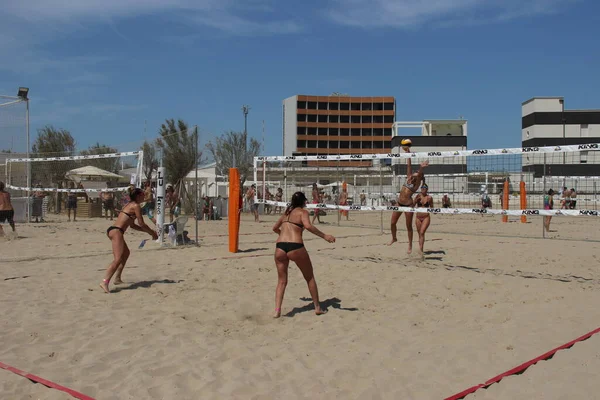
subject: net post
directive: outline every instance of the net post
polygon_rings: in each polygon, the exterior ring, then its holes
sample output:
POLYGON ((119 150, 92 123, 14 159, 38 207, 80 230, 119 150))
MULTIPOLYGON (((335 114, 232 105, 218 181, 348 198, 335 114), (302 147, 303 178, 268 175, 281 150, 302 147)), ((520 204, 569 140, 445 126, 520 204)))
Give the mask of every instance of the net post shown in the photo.
MULTIPOLYGON (((26 170, 27 168, 27 185, 26 198, 27 196, 26 205, 26 209, 27 223, 31 222, 31 200, 30 196, 31 194, 29 189, 31 186, 31 161, 28 160, 26 170)), ((25 96, 26 110, 26 129, 27 143, 26 156, 29 160, 30 154, 30 138, 29 115, 29 99, 25 96)))
MULTIPOLYGON (((380 205, 383 206, 383 201, 382 203, 383 197, 383 174, 382 163, 380 159, 379 161, 380 182, 380 205)), ((384 228, 383 230, 384 224, 384 214, 382 209, 380 212, 380 234, 383 235, 384 233, 384 228)))
MULTIPOLYGON (((510 199, 509 192, 510 188, 508 179, 507 178, 504 182, 503 191, 503 209, 508 211, 509 207, 509 197, 510 199)), ((502 218, 502 222, 504 223, 508 222, 508 216, 503 214, 502 218)))
POLYGON ((241 206, 240 202, 241 198, 239 171, 237 168, 229 168, 229 195, 228 212, 229 216, 228 219, 229 241, 229 252, 233 253, 237 253, 239 249, 239 240, 240 218, 241 206))
MULTIPOLYGON (((527 209, 526 187, 525 183, 522 179, 520 185, 520 206, 521 210, 527 209)), ((527 219, 525 215, 521 215, 521 223, 526 223, 527 219)))
POLYGON ((164 245, 164 237, 163 233, 164 227, 165 201, 165 169, 162 165, 162 158, 161 156, 160 166, 157 170, 156 198, 156 203, 157 213, 156 221, 158 240, 157 242, 162 246, 164 245))

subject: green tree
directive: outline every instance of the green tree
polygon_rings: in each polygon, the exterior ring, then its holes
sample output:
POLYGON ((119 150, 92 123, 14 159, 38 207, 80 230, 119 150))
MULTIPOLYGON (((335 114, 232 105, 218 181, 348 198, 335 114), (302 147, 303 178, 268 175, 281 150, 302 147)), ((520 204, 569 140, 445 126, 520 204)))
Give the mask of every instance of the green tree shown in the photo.
POLYGON ((151 180, 152 174, 158 167, 159 163, 156 154, 156 150, 154 145, 146 141, 142 144, 141 149, 143 152, 143 172, 144 176, 147 181, 151 180))
POLYGON ((217 173, 220 175, 228 175, 228 169, 234 167, 238 168, 241 180, 240 184, 242 188, 244 183, 253 173, 253 158, 259 156, 261 149, 260 143, 256 139, 251 138, 246 148, 246 135, 242 132, 228 131, 216 139, 215 143, 208 143, 206 146, 212 155, 216 163, 217 173))
POLYGON ((160 136, 156 141, 157 146, 162 152, 163 165, 166 171, 166 178, 168 182, 173 184, 177 193, 179 193, 185 210, 189 213, 195 210, 193 193, 188 193, 184 184, 184 180, 187 175, 196 168, 202 157, 202 153, 198 151, 197 145, 198 131, 197 127, 191 130, 188 128, 188 124, 182 120, 167 119, 161 127, 159 131, 160 136))
MULTIPOLYGON (((109 172, 118 173, 120 166, 120 157, 115 157, 113 158, 106 158, 94 159, 82 160, 79 162, 80 166, 93 166, 109 172)), ((82 156, 98 155, 105 154, 117 153, 119 151, 115 148, 113 148, 106 145, 102 145, 97 142, 96 144, 91 146, 86 150, 81 151, 82 156)))
MULTIPOLYGON (((75 155, 76 141, 68 130, 54 128, 51 124, 37 130, 38 136, 32 146, 32 157, 62 157, 75 155)), ((74 161, 49 161, 47 162, 35 162, 31 163, 32 184, 39 183, 46 187, 53 187, 65 180, 66 173, 77 166, 74 161)))

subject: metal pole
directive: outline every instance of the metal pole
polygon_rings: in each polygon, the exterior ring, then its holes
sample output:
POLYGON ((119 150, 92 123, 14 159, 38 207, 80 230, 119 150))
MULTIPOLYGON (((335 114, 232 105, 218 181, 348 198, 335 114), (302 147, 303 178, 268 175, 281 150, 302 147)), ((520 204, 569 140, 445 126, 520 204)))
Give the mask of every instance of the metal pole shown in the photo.
MULTIPOLYGON (((27 221, 30 222, 30 215, 31 211, 30 206, 31 199, 30 198, 30 192, 29 188, 31 187, 31 163, 29 160, 27 163, 27 189, 26 193, 27 199, 26 203, 27 205, 27 211, 26 213, 27 217, 27 221)), ((26 128, 27 144, 26 157, 29 158, 30 156, 30 137, 29 114, 29 99, 25 99, 26 105, 26 128)))
MULTIPOLYGON (((383 205, 382 201, 383 199, 383 176, 381 159, 379 163, 380 179, 380 205, 383 205)), ((383 211, 384 210, 380 211, 380 232, 383 236, 384 231, 383 228, 384 220, 383 215, 383 211)))
MULTIPOLYGON (((194 159, 195 173, 194 198, 194 213, 196 217, 195 220, 195 241, 197 247, 199 242, 198 233, 198 223, 199 219, 198 210, 198 137, 199 135, 198 128, 196 125, 195 130, 195 155, 194 159)), ((215 186, 217 184, 215 178, 215 186)), ((208 210, 210 211, 209 217, 212 210, 208 210)))

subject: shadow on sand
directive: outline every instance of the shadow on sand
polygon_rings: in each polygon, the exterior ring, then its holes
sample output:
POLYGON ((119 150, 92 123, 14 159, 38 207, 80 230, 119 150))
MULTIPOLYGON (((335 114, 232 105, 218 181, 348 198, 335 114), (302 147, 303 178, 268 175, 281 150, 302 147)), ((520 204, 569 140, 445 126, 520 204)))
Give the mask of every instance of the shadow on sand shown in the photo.
POLYGON ((158 280, 142 281, 130 284, 131 285, 126 286, 114 287, 111 291, 115 293, 125 290, 132 290, 140 288, 149 288, 155 284, 174 284, 179 283, 184 281, 182 280, 175 281, 168 279, 164 279, 162 280, 158 280))
MULTIPOLYGON (((341 310, 348 311, 358 311, 358 308, 345 308, 340 306, 341 300, 336 297, 321 301, 321 308, 326 311, 330 307, 341 310)), ((297 314, 310 311, 314 311, 314 304, 312 303, 312 299, 308 298, 300 298, 301 301, 309 301, 310 303, 302 307, 296 307, 286 314, 284 315, 287 317, 292 317, 297 314)))

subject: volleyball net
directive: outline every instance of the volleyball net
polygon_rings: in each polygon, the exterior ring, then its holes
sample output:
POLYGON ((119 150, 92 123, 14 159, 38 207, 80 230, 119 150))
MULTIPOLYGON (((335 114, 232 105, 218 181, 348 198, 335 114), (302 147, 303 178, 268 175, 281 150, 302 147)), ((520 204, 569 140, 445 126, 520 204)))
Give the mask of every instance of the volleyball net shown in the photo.
POLYGON ((263 205, 265 213, 281 212, 295 191, 303 191, 309 200, 308 209, 326 213, 330 211, 342 211, 342 217, 348 212, 376 212, 397 211, 442 214, 480 214, 518 217, 531 215, 554 216, 598 216, 597 206, 600 177, 600 158, 598 143, 562 146, 418 152, 412 153, 315 155, 256 157, 254 161, 254 182, 257 187, 255 201, 263 205), (430 164, 423 171, 434 205, 428 208, 404 207, 397 204, 398 193, 407 180, 407 160, 411 161, 413 173, 419 169, 421 163, 426 161, 430 164), (313 184, 318 189, 318 201, 313 199, 313 184), (550 197, 553 202, 553 210, 546 207, 550 197))

